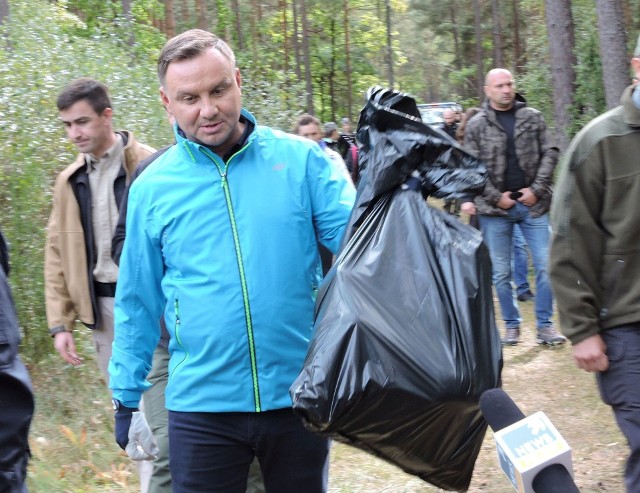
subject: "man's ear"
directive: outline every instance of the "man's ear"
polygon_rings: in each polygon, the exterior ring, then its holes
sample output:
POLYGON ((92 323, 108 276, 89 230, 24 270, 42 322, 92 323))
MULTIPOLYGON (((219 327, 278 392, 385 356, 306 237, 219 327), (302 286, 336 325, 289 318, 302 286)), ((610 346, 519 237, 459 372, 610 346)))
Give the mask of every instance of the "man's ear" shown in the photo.
POLYGON ((113 112, 112 108, 108 107, 102 111, 102 112, 101 116, 105 117, 108 119, 112 119, 113 113, 113 112))
POLYGON ((634 73, 634 76, 636 80, 636 82, 640 81, 640 57, 635 57, 631 59, 631 66, 634 73))
POLYGON ((235 71, 235 78, 238 88, 241 89, 242 81, 242 79, 239 68, 236 68, 235 71))

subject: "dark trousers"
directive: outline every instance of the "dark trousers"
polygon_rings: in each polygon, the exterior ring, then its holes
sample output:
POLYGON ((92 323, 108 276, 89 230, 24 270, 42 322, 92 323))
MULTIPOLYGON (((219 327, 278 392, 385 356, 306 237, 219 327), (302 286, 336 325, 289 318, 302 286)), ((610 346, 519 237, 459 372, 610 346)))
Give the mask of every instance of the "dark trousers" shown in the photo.
POLYGON ((286 493, 291 492, 322 493, 327 492, 329 448, 329 440, 309 432, 290 408, 258 413, 190 413, 169 411, 170 466, 174 493, 245 493, 249 468, 255 456, 259 461, 267 493, 286 493))
POLYGON ((604 331, 601 334, 606 345, 609 362, 608 371, 596 374, 602 398, 604 402, 612 407, 618 424, 630 447, 630 454, 627 460, 625 471, 625 483, 628 493, 640 493, 640 325, 624 326, 604 331))

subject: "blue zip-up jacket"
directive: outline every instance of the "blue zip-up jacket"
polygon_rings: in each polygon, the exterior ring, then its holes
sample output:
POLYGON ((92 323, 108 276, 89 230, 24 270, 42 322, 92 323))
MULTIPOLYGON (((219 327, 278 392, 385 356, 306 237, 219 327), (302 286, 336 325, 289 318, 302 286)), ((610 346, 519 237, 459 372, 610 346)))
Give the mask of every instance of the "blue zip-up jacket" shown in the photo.
MULTIPOLYGON (((129 197, 126 238, 121 259, 115 306, 115 337, 109 371, 113 397, 129 407, 137 407, 143 391, 150 385, 145 381, 159 337, 158 319, 163 313, 170 336, 169 380, 166 391, 166 409, 184 412, 257 412, 290 407, 289 388, 303 365, 312 331, 316 292, 321 279, 317 239, 335 253, 339 247, 355 197, 354 187, 334 172, 327 157, 316 143, 257 124, 244 146, 225 162, 205 147, 184 138, 176 129, 176 144, 160 157, 132 184, 129 197)), ((243 109, 243 116, 255 123, 254 117, 243 109)))

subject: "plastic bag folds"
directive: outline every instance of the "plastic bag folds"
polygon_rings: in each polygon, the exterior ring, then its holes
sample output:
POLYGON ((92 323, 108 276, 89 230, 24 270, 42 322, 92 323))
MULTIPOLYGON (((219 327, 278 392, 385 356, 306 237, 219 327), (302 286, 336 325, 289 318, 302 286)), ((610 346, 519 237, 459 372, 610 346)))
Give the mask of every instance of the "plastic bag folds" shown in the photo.
MULTIPOLYGON (((433 139, 445 154, 452 148, 411 117, 412 107, 406 96, 386 90, 387 101, 369 90, 369 100, 359 121, 359 130, 375 128, 357 133, 366 150, 367 180, 358 187, 360 209, 354 209, 348 240, 321 288, 316 305, 315 330, 302 371, 290 389, 294 409, 309 429, 376 455, 441 488, 456 491, 467 490, 487 426, 479 410, 478 400, 483 391, 499 386, 502 362, 500 339, 494 320, 490 257, 479 232, 443 211, 427 206, 423 191, 401 186, 417 169, 423 178, 430 167, 424 156, 443 156, 442 152, 429 150, 427 140, 433 139), (394 142, 392 126, 401 127, 403 117, 423 147, 420 159, 412 155, 416 148, 394 142)), ((453 152, 468 163, 469 175, 477 174, 473 190, 480 191, 483 183, 482 166, 458 148, 453 152)))

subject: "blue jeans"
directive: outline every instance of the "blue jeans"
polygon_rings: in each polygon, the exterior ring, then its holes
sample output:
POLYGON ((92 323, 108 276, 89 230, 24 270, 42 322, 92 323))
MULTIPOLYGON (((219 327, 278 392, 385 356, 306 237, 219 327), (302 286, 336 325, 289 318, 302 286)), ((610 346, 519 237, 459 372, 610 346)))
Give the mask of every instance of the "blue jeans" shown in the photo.
POLYGON ((513 275, 517 296, 530 291, 530 286, 528 280, 528 250, 526 241, 521 231, 520 226, 516 224, 513 230, 513 275))
POLYGON ((506 328, 519 328, 521 320, 518 306, 515 299, 511 283, 512 275, 511 265, 513 233, 515 224, 519 226, 528 246, 532 256, 536 283, 535 312, 537 329, 541 329, 552 325, 553 305, 553 297, 548 272, 550 233, 548 214, 537 217, 532 217, 529 212, 529 208, 517 201, 514 206, 507 211, 507 216, 495 216, 479 215, 480 229, 489 250, 492 263, 492 275, 504 322, 506 328))
POLYGON ((174 493, 245 493, 249 469, 254 457, 258 458, 267 492, 294 492, 325 493, 328 486, 329 440, 305 429, 300 418, 290 408, 256 413, 214 413, 169 411, 170 464, 174 493))
POLYGON ((638 383, 638 376, 640 372, 640 324, 604 330, 601 335, 607 347, 607 354, 609 361, 609 367, 607 371, 596 374, 601 395, 604 403, 612 407, 618 425, 628 442, 630 453, 627 459, 625 470, 625 483, 627 493, 640 493, 640 387, 638 383))

